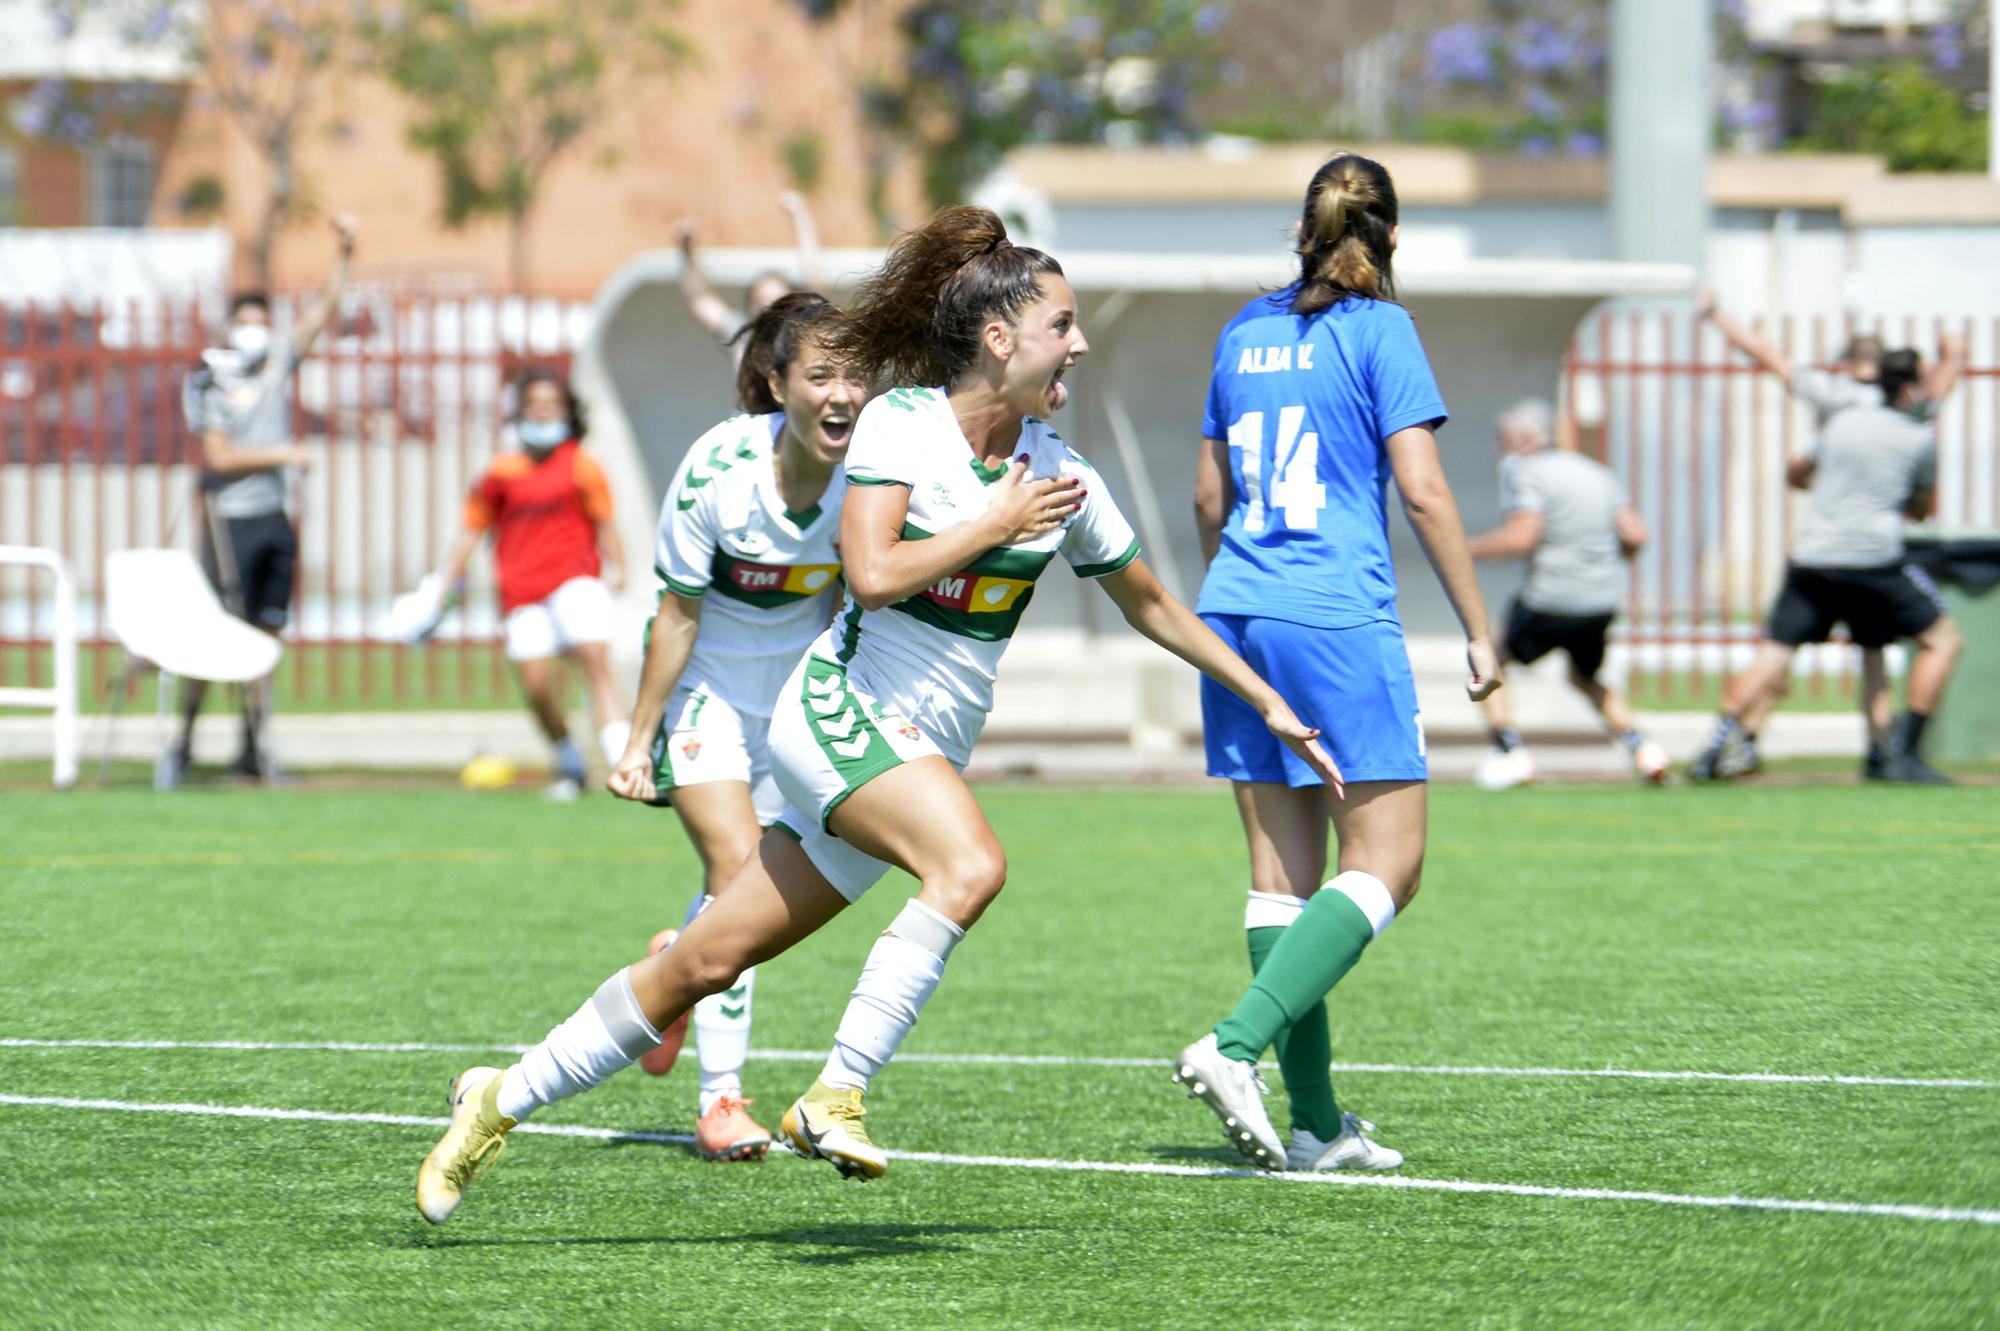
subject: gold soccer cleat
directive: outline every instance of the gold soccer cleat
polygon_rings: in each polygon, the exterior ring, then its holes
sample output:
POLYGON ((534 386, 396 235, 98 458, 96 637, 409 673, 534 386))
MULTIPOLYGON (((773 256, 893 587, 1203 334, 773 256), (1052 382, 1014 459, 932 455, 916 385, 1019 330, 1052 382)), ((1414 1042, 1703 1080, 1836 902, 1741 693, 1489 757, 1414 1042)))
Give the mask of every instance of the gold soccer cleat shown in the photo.
POLYGON ((870 1141, 862 1122, 866 1112, 859 1089, 833 1089, 816 1080, 810 1090, 793 1103, 781 1119, 780 1134, 793 1151, 802 1156, 830 1161, 842 1176, 864 1181, 879 1178, 887 1171, 887 1153, 870 1141))
POLYGON ((501 1115, 496 1104, 502 1072, 492 1067, 475 1067, 460 1074, 451 1085, 452 1123, 420 1166, 417 1187, 417 1207, 430 1224, 443 1224, 461 1203, 464 1189, 496 1161, 504 1148, 504 1133, 516 1126, 516 1120, 501 1115))

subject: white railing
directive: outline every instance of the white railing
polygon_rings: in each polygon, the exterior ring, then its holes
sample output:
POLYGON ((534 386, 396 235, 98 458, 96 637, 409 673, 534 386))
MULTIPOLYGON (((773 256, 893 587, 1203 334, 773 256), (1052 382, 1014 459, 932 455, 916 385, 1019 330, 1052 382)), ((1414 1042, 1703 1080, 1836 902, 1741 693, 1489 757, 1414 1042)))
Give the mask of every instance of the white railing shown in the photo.
POLYGON ((52 688, 0 687, 0 707, 45 708, 52 710, 54 727, 53 776, 55 787, 65 789, 75 785, 79 767, 76 593, 67 561, 57 552, 33 547, 0 545, 0 564, 45 568, 54 582, 52 638, 54 677, 52 688))

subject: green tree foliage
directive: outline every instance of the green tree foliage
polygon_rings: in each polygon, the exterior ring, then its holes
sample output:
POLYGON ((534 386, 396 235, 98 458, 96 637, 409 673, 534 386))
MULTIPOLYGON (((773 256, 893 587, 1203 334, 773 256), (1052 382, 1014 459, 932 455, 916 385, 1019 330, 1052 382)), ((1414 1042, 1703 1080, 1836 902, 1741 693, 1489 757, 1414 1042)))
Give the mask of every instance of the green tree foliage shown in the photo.
POLYGON ((1846 71, 1822 85, 1807 129, 1788 146, 1799 149, 1880 154, 1891 171, 1984 171, 1987 163, 1987 129, 1983 115, 1974 111, 1964 96, 1935 79, 1920 66, 1911 62, 1892 66, 1869 66, 1846 71))
MULTIPOLYGON (((957 202, 1014 147, 1028 143, 1157 143, 1192 138, 1192 93, 1214 64, 1212 39, 1223 23, 1224 5, 1196 0, 916 0, 898 20, 908 57, 868 92, 870 114, 920 156, 926 191, 935 204, 957 202)), ((824 20, 839 9, 841 0, 799 0, 810 17, 824 20)))
POLYGON ((662 6, 633 0, 561 0, 480 13, 466 0, 417 0, 386 11, 367 28, 384 73, 410 101, 409 143, 432 158, 439 169, 445 225, 457 228, 483 217, 502 217, 509 227, 511 279, 517 291, 527 286, 526 236, 537 196, 549 170, 617 103, 623 75, 662 67, 686 54, 683 39, 655 19, 662 6))

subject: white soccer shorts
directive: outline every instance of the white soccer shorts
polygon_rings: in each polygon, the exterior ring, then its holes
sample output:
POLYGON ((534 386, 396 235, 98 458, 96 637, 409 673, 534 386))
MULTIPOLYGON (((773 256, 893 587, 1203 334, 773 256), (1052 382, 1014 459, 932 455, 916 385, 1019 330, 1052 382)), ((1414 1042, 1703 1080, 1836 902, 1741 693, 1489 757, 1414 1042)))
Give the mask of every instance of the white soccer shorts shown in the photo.
POLYGON ((610 591, 599 578, 586 576, 569 579, 542 601, 518 607, 507 615, 505 622, 506 654, 511 662, 550 658, 580 644, 605 643, 612 638, 616 609, 610 591))
POLYGON ((892 768, 920 757, 942 756, 962 770, 968 754, 947 752, 930 734, 852 679, 846 666, 809 651, 781 691, 771 723, 770 740, 774 777, 787 805, 775 825, 798 840, 809 859, 843 896, 854 902, 893 865, 863 853, 826 830, 826 819, 853 791, 892 768))
POLYGON ((653 745, 654 781, 659 792, 712 782, 733 781, 748 784, 760 826, 772 826, 785 804, 773 777, 769 737, 771 718, 741 712, 702 684, 678 687, 669 702, 653 745))

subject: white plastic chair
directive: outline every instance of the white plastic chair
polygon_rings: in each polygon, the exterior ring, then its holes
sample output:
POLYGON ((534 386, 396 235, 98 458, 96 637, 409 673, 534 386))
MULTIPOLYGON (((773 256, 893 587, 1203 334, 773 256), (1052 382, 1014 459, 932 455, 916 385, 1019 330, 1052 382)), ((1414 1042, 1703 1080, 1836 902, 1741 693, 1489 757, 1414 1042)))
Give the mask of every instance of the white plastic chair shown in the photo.
MULTIPOLYGON (((148 662, 160 671, 159 716, 168 723, 174 715, 174 679, 183 677, 217 683, 249 684, 270 675, 284 654, 281 642, 228 612, 193 555, 183 549, 121 550, 108 555, 106 563, 106 626, 132 662, 148 662)), ((155 763, 156 786, 168 784, 172 735, 171 724, 161 725, 162 742, 155 763)))

